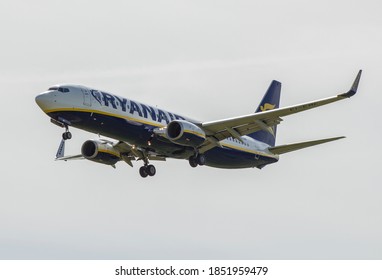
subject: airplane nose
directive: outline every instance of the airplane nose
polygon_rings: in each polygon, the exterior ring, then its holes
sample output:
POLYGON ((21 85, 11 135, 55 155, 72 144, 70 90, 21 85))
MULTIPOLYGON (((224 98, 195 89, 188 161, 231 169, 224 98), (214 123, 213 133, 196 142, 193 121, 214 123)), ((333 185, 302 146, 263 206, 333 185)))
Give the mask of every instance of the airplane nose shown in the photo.
POLYGON ((35 100, 39 107, 44 111, 46 111, 51 106, 52 100, 51 95, 48 93, 41 93, 35 97, 35 100))
POLYGON ((40 106, 38 107, 42 107, 46 102, 46 95, 44 94, 40 94, 36 96, 35 99, 36 103, 40 106))

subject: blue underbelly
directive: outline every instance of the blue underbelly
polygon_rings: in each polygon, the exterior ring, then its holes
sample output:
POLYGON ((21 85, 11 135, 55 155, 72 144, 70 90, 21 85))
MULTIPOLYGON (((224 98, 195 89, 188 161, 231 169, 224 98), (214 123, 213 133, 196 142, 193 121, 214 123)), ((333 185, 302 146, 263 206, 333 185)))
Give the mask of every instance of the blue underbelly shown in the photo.
MULTIPOLYGON (((55 112, 49 113, 49 116, 57 120, 63 118, 71 123, 71 126, 90 132, 98 134, 122 141, 124 141, 132 145, 136 145, 142 148, 153 151, 161 155, 170 157, 187 159, 194 154, 194 148, 183 146, 175 144, 167 140, 153 134, 154 126, 137 122, 132 122, 122 118, 94 113, 89 112, 69 111, 62 112, 55 112)), ((207 166, 222 168, 242 168, 261 167, 277 161, 277 159, 246 152, 230 148, 225 148, 215 147, 205 153, 207 166)))

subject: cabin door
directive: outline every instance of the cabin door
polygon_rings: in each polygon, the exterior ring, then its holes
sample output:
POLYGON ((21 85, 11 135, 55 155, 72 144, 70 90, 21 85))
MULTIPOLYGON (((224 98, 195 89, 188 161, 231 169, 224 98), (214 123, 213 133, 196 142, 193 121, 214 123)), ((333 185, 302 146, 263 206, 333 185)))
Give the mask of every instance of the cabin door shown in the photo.
POLYGON ((86 107, 87 106, 91 107, 91 95, 89 90, 87 89, 82 89, 83 95, 83 103, 86 107))

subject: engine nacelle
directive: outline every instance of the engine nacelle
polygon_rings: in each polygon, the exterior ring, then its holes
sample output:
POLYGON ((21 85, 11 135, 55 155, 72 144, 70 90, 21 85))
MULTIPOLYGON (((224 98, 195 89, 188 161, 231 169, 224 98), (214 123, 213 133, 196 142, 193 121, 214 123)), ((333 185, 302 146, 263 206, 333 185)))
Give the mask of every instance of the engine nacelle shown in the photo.
POLYGON ((109 165, 113 165, 117 163, 121 158, 120 159, 120 154, 110 143, 102 141, 94 140, 87 140, 87 141, 83 143, 81 150, 83 157, 87 159, 95 162, 104 164, 109 165))
POLYGON ((167 125, 166 132, 166 138, 174 143, 185 146, 197 147, 201 145, 206 139, 205 132, 201 128, 190 122, 183 120, 174 120, 167 125))

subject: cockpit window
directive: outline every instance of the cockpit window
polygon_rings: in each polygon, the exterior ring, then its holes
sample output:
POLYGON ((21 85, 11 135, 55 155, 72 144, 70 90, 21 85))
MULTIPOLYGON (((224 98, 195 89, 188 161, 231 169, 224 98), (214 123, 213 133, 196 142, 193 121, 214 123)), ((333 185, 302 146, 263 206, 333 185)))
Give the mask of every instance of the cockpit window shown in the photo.
POLYGON ((69 92, 69 89, 64 87, 60 87, 59 86, 58 91, 65 93, 69 92))
POLYGON ((61 87, 60 87, 55 86, 51 87, 47 90, 57 90, 64 93, 70 92, 69 88, 61 87))

